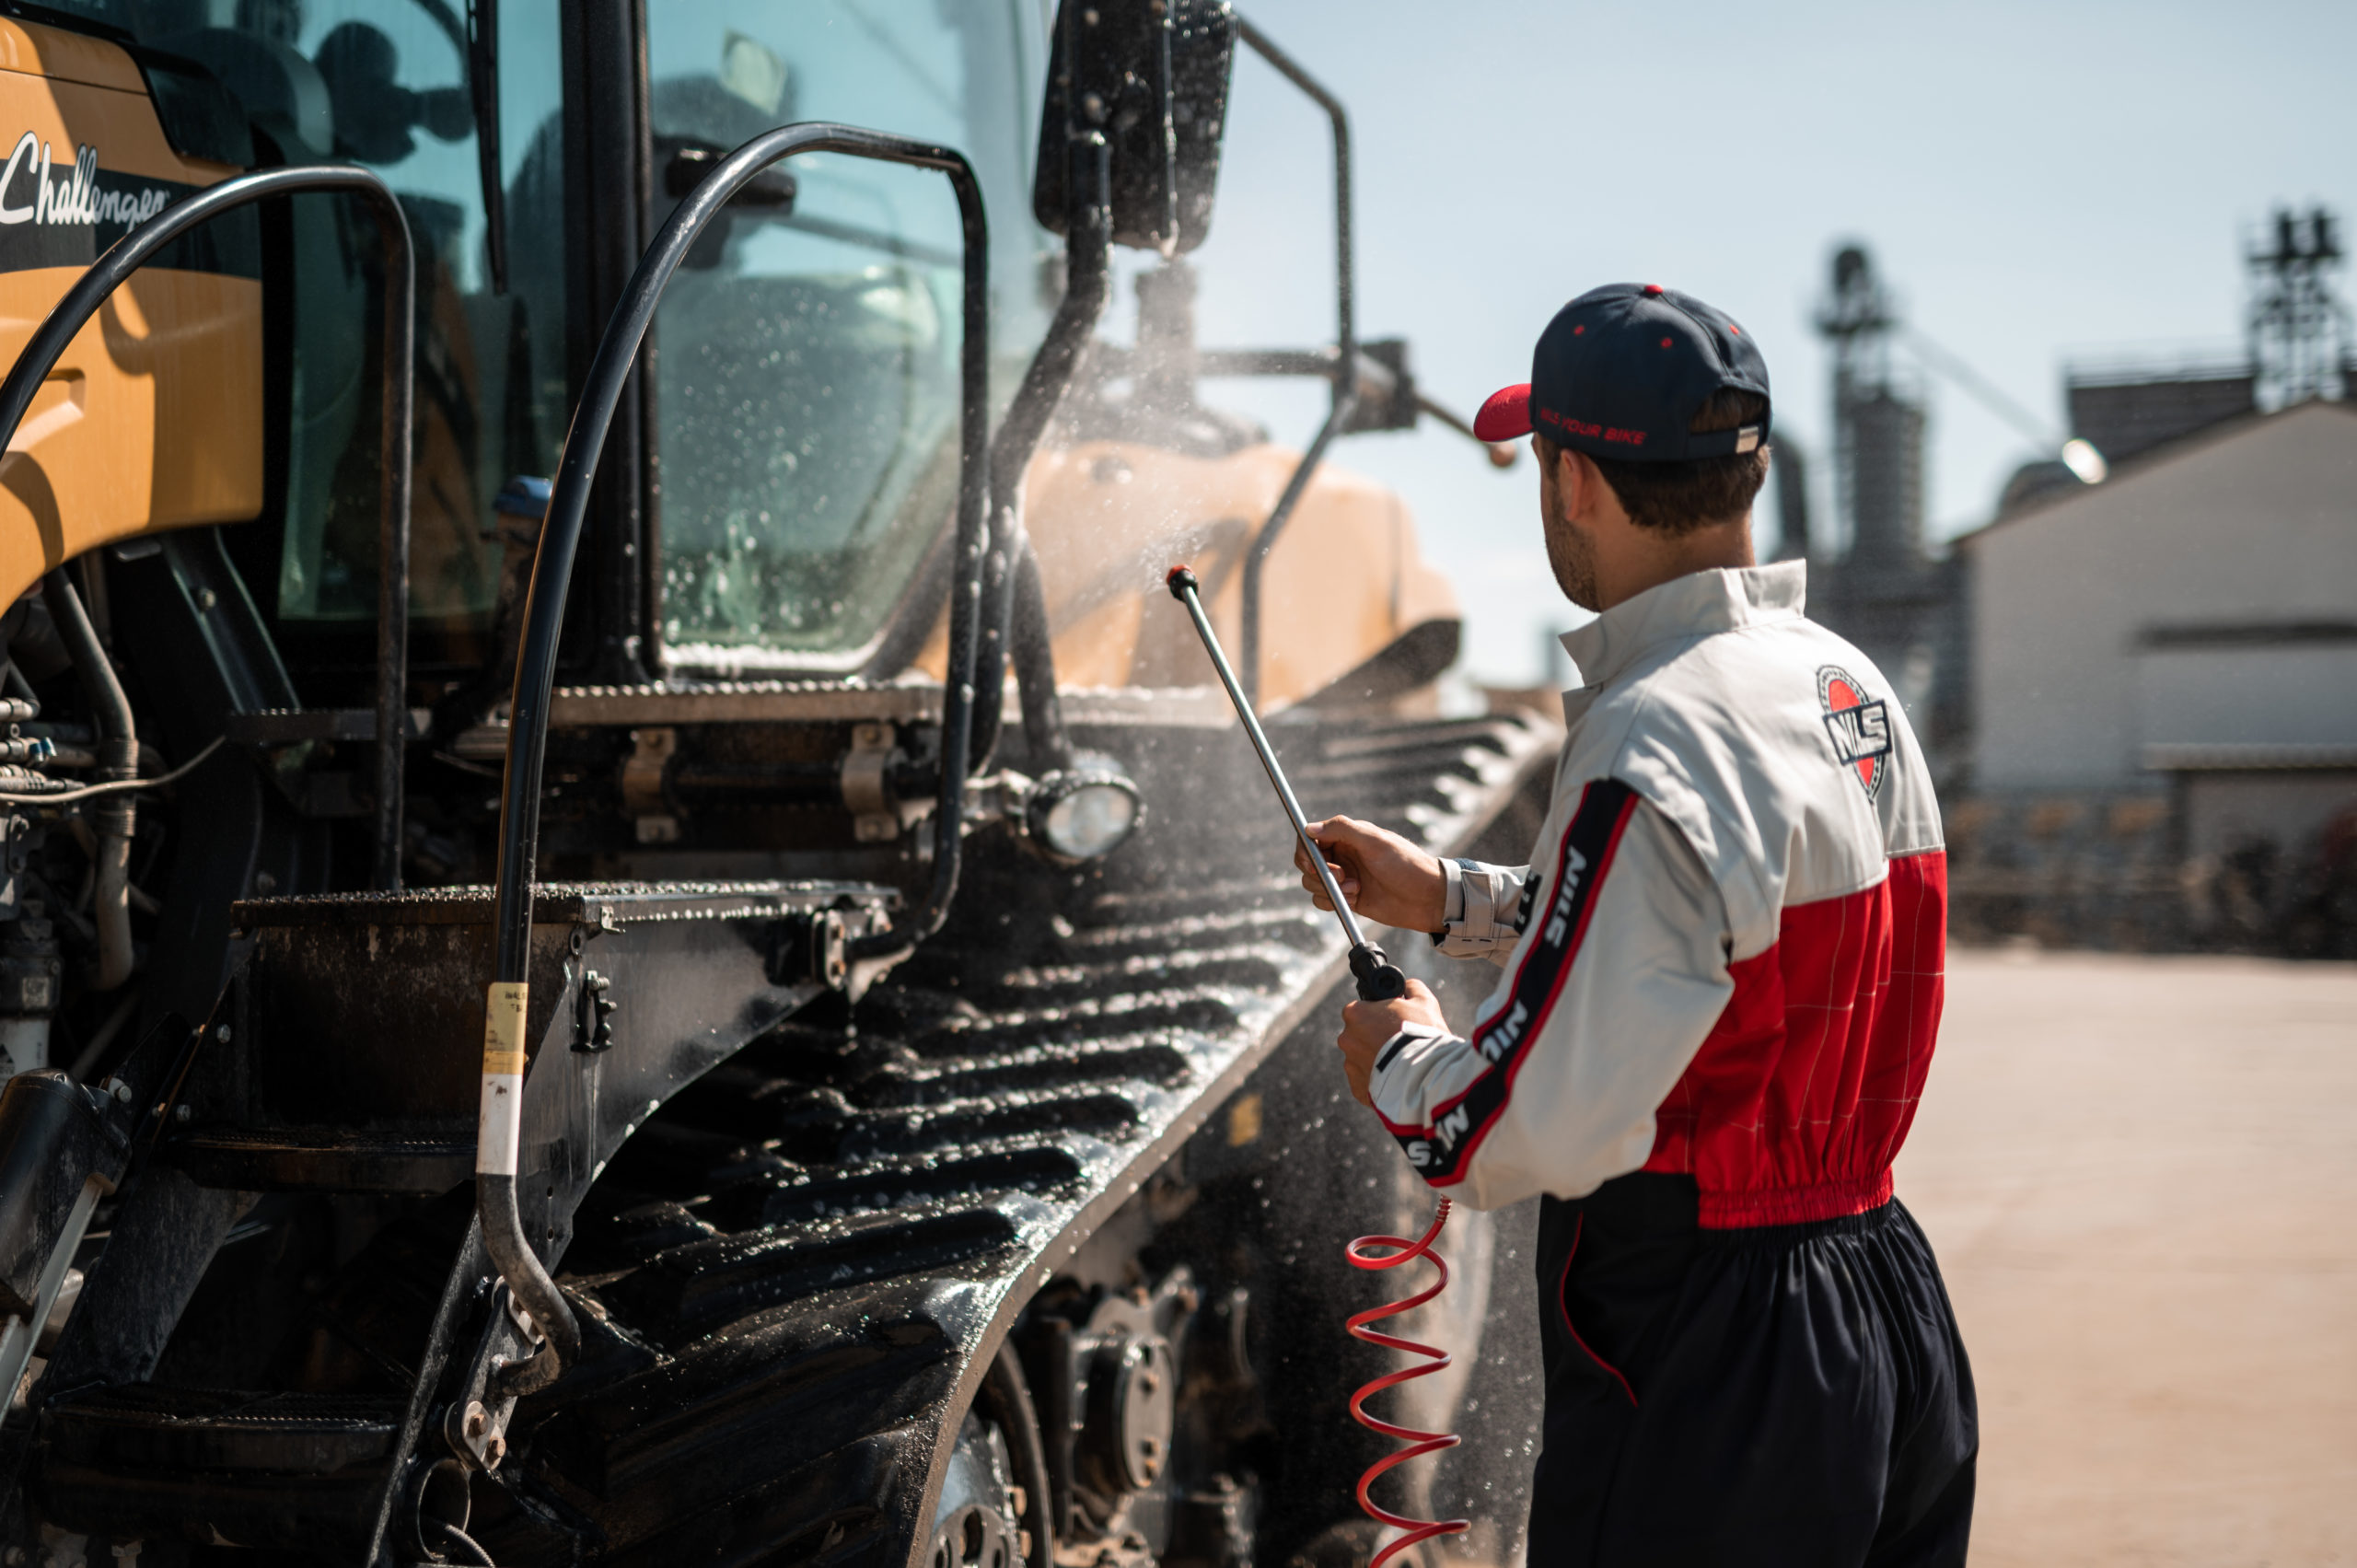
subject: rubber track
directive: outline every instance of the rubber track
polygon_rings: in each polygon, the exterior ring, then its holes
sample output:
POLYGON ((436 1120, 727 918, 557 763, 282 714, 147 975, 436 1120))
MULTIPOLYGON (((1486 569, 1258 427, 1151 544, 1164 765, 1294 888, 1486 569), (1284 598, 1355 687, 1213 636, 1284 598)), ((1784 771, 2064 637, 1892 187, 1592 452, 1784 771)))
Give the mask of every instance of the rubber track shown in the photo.
MULTIPOLYGON (((685 1562, 768 1531, 795 1535, 795 1556, 897 1562, 921 1527, 922 1486, 942 1417, 971 1384, 962 1375, 1050 1272, 1197 1125, 1341 970, 1340 937, 1301 896, 1265 784, 1232 798, 1161 800, 1163 838, 1122 852, 1169 872, 1192 834, 1204 835, 1199 861, 1156 881, 1109 882, 1056 900, 1024 896, 1020 875, 969 889, 954 924, 868 995, 849 1029, 792 1022, 673 1098, 628 1144, 586 1202, 563 1273, 592 1330, 587 1365, 518 1413, 509 1481, 531 1509, 603 1536, 610 1562, 685 1562)), ((1494 718, 1283 737, 1300 792, 1327 807, 1413 827, 1430 848, 1459 849, 1544 767, 1556 736, 1543 726, 1494 718)), ((540 1559, 547 1539, 517 1518, 484 1538, 500 1562, 540 1559)))

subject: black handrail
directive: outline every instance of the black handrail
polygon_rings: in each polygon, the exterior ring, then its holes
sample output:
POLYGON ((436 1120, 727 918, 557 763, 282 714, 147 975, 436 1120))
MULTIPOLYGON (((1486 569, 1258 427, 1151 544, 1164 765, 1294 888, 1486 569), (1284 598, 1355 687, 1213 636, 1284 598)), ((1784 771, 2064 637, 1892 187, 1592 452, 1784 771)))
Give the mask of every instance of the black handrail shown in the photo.
POLYGON ((410 540, 414 308, 414 254, 407 221, 397 198, 379 175, 354 165, 323 165, 265 169, 228 179, 172 203, 121 238, 76 280, 36 330, 0 386, 0 447, 12 441, 39 387, 77 332, 128 278, 181 234, 228 211, 275 196, 341 191, 361 194, 373 207, 386 251, 376 714, 377 745, 375 879, 379 889, 398 890, 401 874, 410 540))
POLYGON ((1259 531, 1246 555, 1241 588, 1240 676, 1247 697, 1258 706, 1261 668, 1262 579, 1267 559, 1333 438, 1343 430, 1358 403, 1352 226, 1353 210, 1348 117, 1342 103, 1240 13, 1237 17, 1237 36, 1326 110, 1331 123, 1334 155, 1338 300, 1337 354, 1332 371, 1333 391, 1329 414, 1295 470, 1267 521, 1259 531))
MULTIPOLYGON (((535 554, 513 692, 497 859, 493 988, 527 985, 541 785, 552 691, 569 581, 602 447, 644 340, 667 285, 688 251, 729 200, 764 168, 793 155, 828 152, 936 169, 950 179, 960 210, 964 261, 959 483, 949 655, 943 704, 933 879, 925 900, 886 932, 861 936, 849 946, 853 958, 871 959, 904 953, 943 923, 958 878, 982 565, 988 537, 988 321, 987 228, 980 187, 966 158, 947 146, 842 124, 809 122, 781 127, 750 140, 723 158, 670 215, 640 261, 605 329, 563 447, 535 554)), ((569 1307, 524 1236, 516 1198, 516 1143, 509 1139, 504 1172, 477 1167, 477 1212, 487 1252, 520 1303, 547 1335, 552 1351, 514 1370, 505 1387, 517 1393, 543 1386, 577 1355, 580 1332, 569 1307)))

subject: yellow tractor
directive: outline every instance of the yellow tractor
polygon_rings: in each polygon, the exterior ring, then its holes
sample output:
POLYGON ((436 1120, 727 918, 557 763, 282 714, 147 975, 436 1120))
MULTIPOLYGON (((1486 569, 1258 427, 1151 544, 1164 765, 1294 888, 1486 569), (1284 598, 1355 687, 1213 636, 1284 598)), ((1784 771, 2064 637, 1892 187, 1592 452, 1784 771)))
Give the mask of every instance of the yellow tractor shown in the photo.
MULTIPOLYGON (((1313 807, 1411 822, 1438 852, 1515 854, 1543 811, 1551 733, 1527 718, 1443 716, 1433 683, 1456 656, 1458 611, 1397 498, 1326 461, 1335 438, 1428 415, 1399 343, 1360 343, 1351 308, 1347 118, 1330 93, 1221 0, 766 5, 723 0, 74 0, 0 6, 0 1551, 10 1568, 218 1563, 865 1563, 972 1568, 1364 1561, 1344 1393, 1376 1366, 1342 1337, 1341 1240, 1413 1209, 1412 1179, 1346 1109, 1326 1045, 1344 955, 1289 872, 1285 832, 1161 573, 1187 558, 1313 807), (1234 53, 1255 49, 1327 109, 1335 132, 1337 341, 1293 352, 1198 349, 1188 255, 1209 232, 1234 53), (1300 452, 1202 400, 1202 378, 1275 373, 1329 382, 1329 416, 1300 452), (1152 250, 1133 344, 1098 342, 1118 246, 1152 250)), ((1457 1373, 1421 1383, 1423 1423, 1512 1399, 1536 1350, 1489 1326, 1492 1265, 1515 1255, 1513 1223, 1458 1229, 1457 1373)), ((1520 1424, 1413 1500, 1485 1499, 1474 1557, 1511 1557, 1520 1424)))

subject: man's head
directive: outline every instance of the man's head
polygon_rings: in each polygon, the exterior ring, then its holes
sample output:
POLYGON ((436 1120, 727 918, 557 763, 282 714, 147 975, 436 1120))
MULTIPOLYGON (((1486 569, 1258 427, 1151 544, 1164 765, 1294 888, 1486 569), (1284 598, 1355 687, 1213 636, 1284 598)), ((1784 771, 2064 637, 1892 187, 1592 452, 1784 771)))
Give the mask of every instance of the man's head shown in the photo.
POLYGON ((1767 471, 1771 404, 1764 360, 1739 325, 1699 300, 1653 285, 1621 285, 1591 291, 1561 310, 1538 342, 1531 383, 1504 389, 1486 402, 1475 424, 1484 440, 1504 440, 1532 433, 1539 461, 1548 549, 1559 585, 1575 604, 1600 610, 1675 575, 1709 567, 1750 563, 1747 515, 1767 471))

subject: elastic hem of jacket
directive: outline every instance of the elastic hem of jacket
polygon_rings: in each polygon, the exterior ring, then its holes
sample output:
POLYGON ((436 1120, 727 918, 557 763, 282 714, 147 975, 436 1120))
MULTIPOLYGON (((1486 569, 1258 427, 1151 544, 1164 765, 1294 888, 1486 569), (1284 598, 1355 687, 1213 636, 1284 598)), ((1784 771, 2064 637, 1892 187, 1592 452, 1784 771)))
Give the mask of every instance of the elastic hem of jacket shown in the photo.
POLYGON ((1887 1168, 1874 1176, 1794 1188, 1727 1191, 1704 1189, 1699 1193, 1698 1224, 1703 1229, 1732 1229, 1782 1225, 1846 1217, 1865 1213, 1890 1202, 1894 1188, 1892 1172, 1887 1168))

